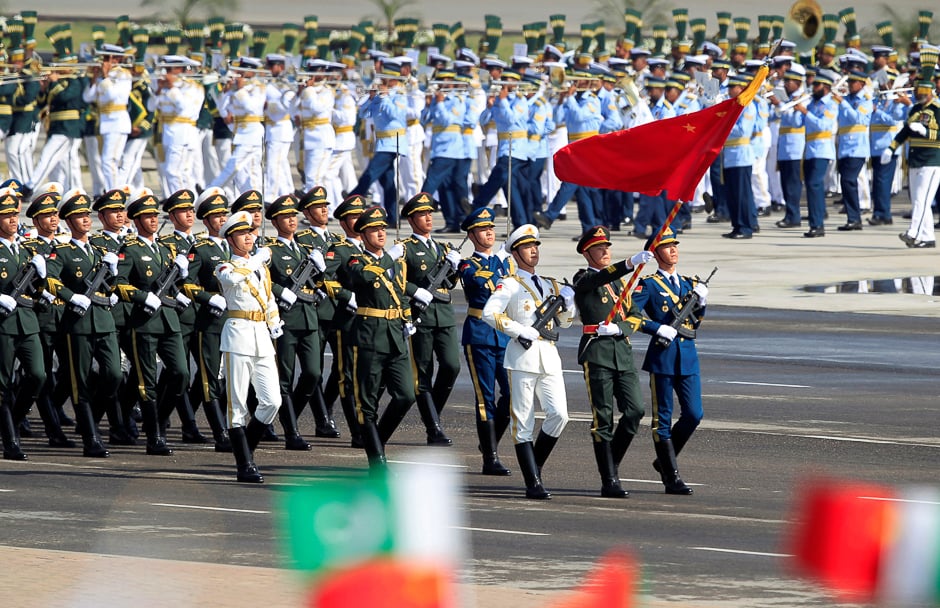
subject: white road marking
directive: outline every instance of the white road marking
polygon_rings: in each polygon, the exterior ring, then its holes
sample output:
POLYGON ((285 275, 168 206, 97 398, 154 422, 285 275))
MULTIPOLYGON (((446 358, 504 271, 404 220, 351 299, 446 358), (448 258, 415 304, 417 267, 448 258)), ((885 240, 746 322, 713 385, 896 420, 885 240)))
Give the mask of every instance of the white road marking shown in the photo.
POLYGON ((826 435, 810 435, 794 434, 790 436, 805 438, 830 440, 835 441, 890 445, 904 445, 911 446, 924 444, 886 440, 882 440, 854 437, 842 437, 826 435))
POLYGON ((229 512, 251 514, 269 514, 271 511, 261 510, 235 509, 231 508, 213 507, 194 505, 187 505, 168 503, 151 503, 152 506, 173 508, 214 511, 225 512, 229 512))
POLYGON ((424 462, 410 461, 392 460, 388 460, 387 463, 416 465, 433 466, 449 468, 468 469, 469 467, 465 465, 451 464, 446 463, 424 462))
POLYGON ((915 500, 883 497, 858 496, 859 499, 877 501, 882 501, 902 503, 933 505, 940 505, 940 502, 936 501, 915 500))
POLYGON ((563 373, 565 373, 583 375, 584 373, 583 369, 572 370, 566 369, 562 369, 563 373))
POLYGON ((714 382, 716 383, 761 386, 775 387, 796 388, 812 388, 811 386, 807 385, 786 384, 776 383, 752 382, 740 381, 723 381, 719 380, 714 382))
POLYGON ((530 532, 511 530, 505 530, 457 526, 453 526, 454 529, 479 532, 488 532, 502 534, 520 535, 529 536, 550 536, 550 534, 544 533, 530 532))
POLYGON ((0 489, 0 492, 4 492, 9 493, 15 492, 15 490, 5 489, 0 489))
POLYGON ((794 557, 790 554, 786 554, 765 552, 760 552, 740 550, 709 547, 690 547, 691 549, 696 550, 747 555, 785 558, 794 557))
MULTIPOLYGON (((620 481, 624 482, 635 483, 641 483, 659 485, 663 484, 661 480, 650 480, 638 479, 624 478, 620 478, 620 481)), ((686 482, 686 486, 704 486, 705 484, 698 483, 694 483, 686 482)))

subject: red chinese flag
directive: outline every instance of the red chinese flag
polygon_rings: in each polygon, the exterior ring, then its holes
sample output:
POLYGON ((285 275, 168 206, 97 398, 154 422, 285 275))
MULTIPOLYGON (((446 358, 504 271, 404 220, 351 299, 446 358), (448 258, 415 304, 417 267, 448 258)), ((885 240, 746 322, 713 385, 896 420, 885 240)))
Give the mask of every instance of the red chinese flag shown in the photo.
POLYGON ((737 97, 700 111, 660 121, 656 121, 626 130, 592 137, 568 144, 554 155, 554 171, 560 180, 584 186, 645 194, 655 196, 664 191, 670 200, 691 201, 697 185, 722 148, 739 115, 759 91, 769 69, 764 65, 746 89, 737 97))
POLYGON ((550 608, 630 608, 635 605, 635 582, 639 568, 637 564, 631 556, 622 550, 614 550, 604 556, 578 589, 571 595, 550 604, 550 608))
POLYGON ((876 592, 885 543, 889 539, 892 526, 894 505, 888 500, 893 494, 888 488, 871 484, 841 482, 830 480, 816 480, 804 489, 796 513, 797 522, 791 540, 791 551, 794 555, 793 564, 798 573, 818 581, 845 600, 870 600, 876 592))
POLYGON ((453 574, 446 568, 437 565, 384 558, 377 559, 347 567, 322 578, 307 596, 307 605, 311 608, 352 608, 380 606, 384 608, 453 608, 456 604, 456 592, 453 574))

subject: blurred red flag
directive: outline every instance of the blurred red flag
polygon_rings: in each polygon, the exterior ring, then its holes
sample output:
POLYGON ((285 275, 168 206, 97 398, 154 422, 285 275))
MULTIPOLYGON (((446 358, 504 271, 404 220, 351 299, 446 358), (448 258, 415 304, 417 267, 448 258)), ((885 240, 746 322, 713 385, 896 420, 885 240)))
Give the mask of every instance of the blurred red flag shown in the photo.
POLYGON ((768 72, 766 65, 760 69, 746 89, 737 97, 700 111, 664 120, 656 121, 622 131, 591 137, 568 144, 554 155, 554 172, 563 181, 585 186, 645 194, 654 196, 665 190, 668 200, 690 201, 701 178, 720 152, 739 115, 759 90, 768 72))
POLYGON ((871 484, 842 482, 830 480, 815 480, 804 490, 796 512, 797 523, 791 541, 795 568, 800 574, 816 580, 847 600, 871 600, 876 593, 884 547, 889 540, 893 524, 894 505, 884 499, 894 496, 888 488, 871 484))
POLYGON ((418 563, 404 559, 379 558, 342 569, 325 576, 315 584, 307 599, 309 608, 350 608, 380 606, 384 608, 453 608, 456 604, 456 594, 452 573, 446 568, 431 564, 418 563))
POLYGON ((550 604, 550 608, 631 608, 634 604, 635 581, 639 567, 631 556, 622 551, 614 550, 604 556, 574 594, 559 601, 550 604))

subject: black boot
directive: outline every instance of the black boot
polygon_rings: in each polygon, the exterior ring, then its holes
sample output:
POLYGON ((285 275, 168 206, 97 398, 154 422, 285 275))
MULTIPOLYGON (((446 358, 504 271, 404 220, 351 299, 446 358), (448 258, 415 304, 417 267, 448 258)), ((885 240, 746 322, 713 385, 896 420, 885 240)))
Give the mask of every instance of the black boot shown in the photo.
POLYGON ((611 443, 606 441, 594 441, 593 443, 596 461, 602 482, 601 496, 608 498, 626 498, 630 494, 622 488, 620 484, 619 477, 612 452, 611 443))
MULTIPOLYGON (((673 452, 677 459, 684 446, 688 441, 691 435, 691 433, 676 432, 675 427, 671 433, 671 440, 673 448, 673 452)), ((662 471, 658 457, 653 461, 652 466, 662 477, 662 471)))
POLYGON ((610 445, 613 459, 614 466, 619 467, 635 435, 628 431, 625 424, 621 421, 616 428, 610 445))
POLYGON ((323 438, 339 438, 340 434, 335 425, 328 411, 322 390, 318 385, 309 399, 309 404, 313 415, 315 419, 315 436, 323 438))
POLYGON ((551 494, 543 487, 538 468, 535 459, 533 444, 530 442, 515 444, 515 450, 520 467, 526 486, 526 497, 530 499, 543 500, 551 499, 551 494))
MULTIPOLYGON (((262 423, 253 417, 246 427, 244 427, 244 432, 249 449, 253 454, 261 440, 262 437, 270 425, 262 423)), ((233 440, 233 450, 235 449, 233 440)), ((231 428, 230 430, 230 439, 231 437, 231 428)))
POLYGON ((43 421, 45 433, 47 437, 49 447, 60 448, 72 448, 76 447, 75 442, 68 438, 65 434, 62 428, 55 409, 52 405, 50 394, 49 387, 45 388, 37 400, 37 408, 43 421))
POLYGON ((102 444, 97 425, 94 420, 94 416, 92 409, 88 403, 80 400, 74 407, 77 421, 83 440, 83 456, 93 458, 106 458, 110 456, 109 452, 102 444))
POLYGON ((282 397, 282 404, 278 411, 278 416, 284 432, 285 438, 285 449, 293 451, 306 451, 311 449, 311 445, 303 439, 298 430, 296 416, 294 409, 292 396, 284 394, 282 397))
POLYGON ((540 472, 557 442, 559 438, 551 436, 540 430, 539 434, 536 440, 533 448, 535 461, 539 471, 540 472))
POLYGON ((154 455, 165 456, 172 455, 173 451, 167 445, 166 440, 161 431, 160 416, 156 402, 151 401, 141 402, 141 408, 143 419, 142 423, 144 428, 144 432, 147 438, 146 451, 146 455, 154 455))
POLYGON ((665 494, 686 495, 691 495, 694 491, 686 485, 679 476, 674 448, 671 439, 660 439, 654 443, 658 462, 661 466, 661 476, 665 489, 665 494))
POLYGON ((430 393, 419 393, 416 397, 417 406, 423 422, 426 428, 427 438, 427 444, 437 446, 451 446, 453 442, 446 436, 441 428, 437 410, 430 393))
MULTIPOLYGON (((390 403, 383 413, 378 422, 377 427, 381 443, 385 445, 403 420, 410 408, 410 404, 406 407, 395 407, 394 403, 390 403)), ((365 440, 363 437, 363 444, 365 447, 365 440)))
POLYGON ((208 443, 208 438, 203 435, 199 429, 196 420, 194 411, 189 398, 188 391, 184 391, 176 408, 178 414, 181 420, 182 424, 181 430, 183 443, 200 444, 204 444, 208 443))
POLYGON ((351 447, 356 448, 362 448, 363 444, 361 440, 360 427, 353 399, 350 395, 344 397, 340 397, 340 401, 343 412, 351 438, 351 447))
POLYGON ((10 460, 25 461, 29 458, 20 448, 15 426, 12 415, 8 406, 4 405, 0 405, 0 437, 3 443, 3 459, 10 460))
POLYGON ((252 454, 246 435, 246 429, 241 427, 234 427, 227 430, 230 439, 233 453, 236 461, 237 469, 237 481, 245 483, 263 483, 263 477, 259 472, 253 461, 252 454))
POLYGON ((117 445, 132 446, 137 444, 136 439, 129 431, 122 412, 121 405, 114 394, 106 398, 107 403, 106 410, 109 426, 109 437, 108 441, 111 446, 117 445))
POLYGON ((495 425, 494 421, 491 419, 486 421, 477 420, 477 430, 480 443, 480 447, 483 457, 483 467, 481 471, 483 475, 502 476, 506 476, 511 475, 511 471, 502 464, 498 458, 495 425))
POLYGON ((216 452, 232 452, 232 446, 229 438, 221 408, 218 400, 213 399, 205 403, 204 408, 204 412, 208 423, 212 431, 216 452))
POLYGON ((368 421, 360 426, 362 442, 369 462, 370 470, 377 471, 387 468, 387 461, 382 441, 381 441, 378 429, 374 422, 368 421))

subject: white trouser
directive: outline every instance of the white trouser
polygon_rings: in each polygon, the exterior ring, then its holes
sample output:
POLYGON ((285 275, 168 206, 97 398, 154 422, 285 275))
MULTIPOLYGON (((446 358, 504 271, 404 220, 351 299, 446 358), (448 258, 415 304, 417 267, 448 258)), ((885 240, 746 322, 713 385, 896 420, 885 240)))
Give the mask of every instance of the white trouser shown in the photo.
MULTIPOLYGON (((232 138, 218 138, 213 140, 213 147, 215 148, 218 167, 212 174, 212 179, 207 183, 212 184, 221 173, 223 168, 228 162, 232 154, 232 138)), ((227 196, 231 201, 235 201, 234 189, 230 186, 222 186, 227 196)))
POLYGON ((865 210, 870 210, 872 207, 871 192, 871 173, 868 167, 868 162, 866 161, 861 170, 858 177, 858 192, 860 209, 865 210))
POLYGON ((32 162, 31 151, 29 148, 30 134, 19 133, 6 136, 5 143, 9 177, 15 179, 24 185, 29 182, 32 174, 32 162))
POLYGON ((780 122, 776 121, 771 123, 770 129, 771 135, 771 144, 768 153, 766 165, 766 170, 768 177, 770 198, 773 203, 784 204, 780 174, 777 165, 778 158, 777 158, 780 122))
POLYGON ((281 403, 281 398, 276 360, 274 356, 260 357, 224 352, 224 363, 227 391, 227 419, 229 428, 246 426, 250 417, 247 402, 249 386, 253 386, 259 403, 253 417, 262 423, 270 424, 276 416, 281 403))
POLYGON ((164 177, 166 190, 163 195, 167 197, 182 189, 193 189, 195 184, 193 172, 193 150, 189 144, 180 145, 164 146, 164 159, 162 173, 164 177))
POLYGON ((841 185, 838 172, 836 160, 830 160, 829 162, 825 180, 825 187, 827 192, 841 194, 841 185))
POLYGON ((409 155, 401 158, 401 185, 402 191, 401 196, 405 201, 409 200, 417 194, 424 182, 425 176, 425 172, 422 162, 423 142, 409 145, 409 155))
POLYGON ((119 173, 119 184, 129 184, 138 189, 144 186, 141 167, 142 159, 147 143, 147 138, 140 137, 127 140, 121 162, 119 173))
POLYGON ((767 156, 765 154, 755 157, 752 167, 751 185, 753 193, 753 198, 755 205, 758 209, 763 209, 769 207, 771 203, 766 167, 767 156))
POLYGON ((331 182, 336 175, 330 171, 331 165, 334 157, 332 148, 319 147, 315 148, 304 148, 303 153, 304 181, 304 188, 305 192, 310 190, 317 186, 324 186, 329 190, 330 188, 327 182, 331 182))
POLYGON ((891 192, 892 195, 898 194, 903 189, 904 173, 904 162, 901 154, 898 155, 898 160, 895 164, 895 170, 892 181, 891 192))
POLYGON ((209 184, 221 170, 221 165, 219 161, 217 151, 213 143, 213 134, 211 129, 200 129, 200 144, 202 151, 202 173, 196 177, 201 185, 209 184))
POLYGON ((330 213, 341 203, 344 197, 343 193, 351 191, 356 185, 356 176, 353 164, 351 150, 338 151, 334 150, 329 160, 325 175, 325 186, 328 194, 330 213))
MULTIPOLYGON (((65 188, 71 188, 75 180, 72 174, 72 148, 76 142, 80 143, 81 139, 73 139, 61 134, 53 134, 48 136, 30 181, 27 185, 34 190, 43 183, 46 177, 50 176, 50 181, 60 181, 65 188)), ((80 175, 78 181, 80 186, 80 175)))
POLYGON ((909 182, 912 207, 911 211, 912 215, 910 226, 907 231, 907 235, 919 241, 931 242, 936 240, 933 217, 931 206, 940 183, 940 167, 936 166, 909 168, 909 182))
POLYGON ((102 174, 105 190, 115 189, 124 183, 121 179, 122 175, 120 168, 122 156, 124 152, 126 143, 128 138, 127 134, 121 133, 106 133, 101 135, 101 158, 102 174))
POLYGON ((106 187, 98 138, 97 136, 84 136, 83 140, 85 148, 85 156, 92 181, 91 189, 86 191, 94 198, 99 196, 105 192, 106 187))
POLYGON ((512 421, 511 429, 515 444, 533 441, 535 416, 534 397, 538 398, 539 403, 546 416, 540 429, 552 437, 559 437, 567 424, 568 416, 565 386, 561 374, 549 375, 510 370, 509 377, 511 394, 510 409, 512 421))
POLYGON ((293 182, 291 178, 289 155, 291 143, 268 140, 266 144, 266 162, 264 174, 264 192, 267 199, 272 200, 283 195, 292 194, 294 190, 293 182))
POLYGON ((252 189, 261 191, 263 187, 261 171, 262 149, 261 145, 237 144, 220 173, 209 186, 224 187, 231 181, 236 195, 252 189))

